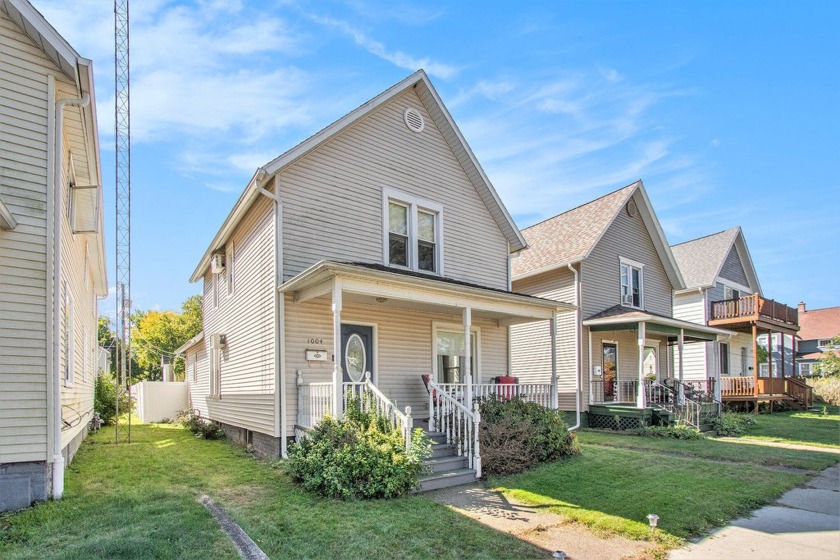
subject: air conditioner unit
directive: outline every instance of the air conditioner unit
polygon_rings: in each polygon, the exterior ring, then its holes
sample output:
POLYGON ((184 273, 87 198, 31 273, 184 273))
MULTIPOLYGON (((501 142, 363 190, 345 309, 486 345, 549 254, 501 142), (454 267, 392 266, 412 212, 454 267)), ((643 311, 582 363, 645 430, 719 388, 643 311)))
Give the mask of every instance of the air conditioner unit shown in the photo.
POLYGON ((225 259, 223 254, 218 253, 212 255, 210 265, 210 269, 212 274, 219 274, 224 272, 225 264, 225 259))
POLYGON ((212 335, 211 334, 210 343, 211 348, 224 349, 226 346, 226 334, 217 333, 212 335))
POLYGON ((633 303, 633 296, 629 294, 624 294, 626 295, 622 295, 621 301, 622 305, 632 305, 633 303))

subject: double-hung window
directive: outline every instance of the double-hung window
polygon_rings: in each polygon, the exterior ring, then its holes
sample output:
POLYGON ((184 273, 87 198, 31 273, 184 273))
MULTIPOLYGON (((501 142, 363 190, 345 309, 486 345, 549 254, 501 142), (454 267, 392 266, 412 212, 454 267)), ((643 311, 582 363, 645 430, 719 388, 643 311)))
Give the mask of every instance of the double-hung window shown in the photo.
POLYGON ((412 270, 442 274, 442 206, 438 204, 385 189, 384 195, 385 231, 385 249, 384 260, 385 264, 412 270))
POLYGON ((643 264, 621 258, 620 261, 620 287, 621 305, 642 309, 643 307, 643 264))

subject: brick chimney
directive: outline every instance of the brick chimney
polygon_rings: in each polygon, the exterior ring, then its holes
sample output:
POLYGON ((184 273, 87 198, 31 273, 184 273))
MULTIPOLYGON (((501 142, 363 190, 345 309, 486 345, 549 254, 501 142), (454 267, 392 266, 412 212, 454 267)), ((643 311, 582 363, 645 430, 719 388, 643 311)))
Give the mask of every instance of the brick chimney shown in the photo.
POLYGON ((805 302, 800 301, 798 305, 798 314, 801 315, 805 313, 806 313, 806 306, 805 302))

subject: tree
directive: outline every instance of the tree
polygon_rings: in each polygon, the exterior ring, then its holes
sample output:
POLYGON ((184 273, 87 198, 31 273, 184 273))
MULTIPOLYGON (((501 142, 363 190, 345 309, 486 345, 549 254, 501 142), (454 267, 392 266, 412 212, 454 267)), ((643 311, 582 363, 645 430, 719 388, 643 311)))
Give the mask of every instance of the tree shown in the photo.
POLYGON ((201 296, 192 296, 182 304, 181 313, 170 311, 136 311, 132 316, 133 329, 132 334, 133 354, 136 358, 140 371, 138 377, 151 380, 162 380, 162 370, 161 361, 164 356, 174 360, 174 372, 176 380, 184 377, 184 360, 175 360, 174 351, 185 342, 199 333, 202 329, 201 296))
POLYGON ((819 373, 823 376, 840 375, 840 334, 833 336, 831 345, 823 352, 818 363, 819 373))

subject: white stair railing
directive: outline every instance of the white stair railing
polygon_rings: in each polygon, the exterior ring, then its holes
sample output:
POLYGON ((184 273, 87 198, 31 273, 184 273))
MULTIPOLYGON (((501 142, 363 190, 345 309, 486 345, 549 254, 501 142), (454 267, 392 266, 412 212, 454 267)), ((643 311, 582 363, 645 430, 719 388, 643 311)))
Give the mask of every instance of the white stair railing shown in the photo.
POLYGON ((441 432, 446 435, 446 443, 455 448, 459 456, 467 456, 469 467, 475 470, 477 479, 481 476, 481 463, 479 437, 480 415, 478 403, 473 403, 473 411, 461 402, 464 393, 459 391, 453 391, 448 387, 444 387, 430 380, 428 384, 429 394, 429 430, 441 432))
POLYGON ((403 435, 406 451, 410 449, 413 424, 410 406, 406 406, 404 412, 400 411, 395 404, 386 397, 370 380, 370 372, 365 372, 365 382, 343 383, 343 396, 344 410, 346 410, 351 400, 357 400, 362 411, 367 413, 374 412, 381 417, 385 418, 389 424, 403 435))
MULTIPOLYGON (((473 384, 473 394, 475 398, 486 398, 494 394, 501 399, 506 399, 517 397, 527 402, 533 402, 547 408, 551 406, 551 383, 498 384, 473 384)), ((466 384, 460 383, 436 383, 440 390, 458 399, 466 393, 466 384)))

